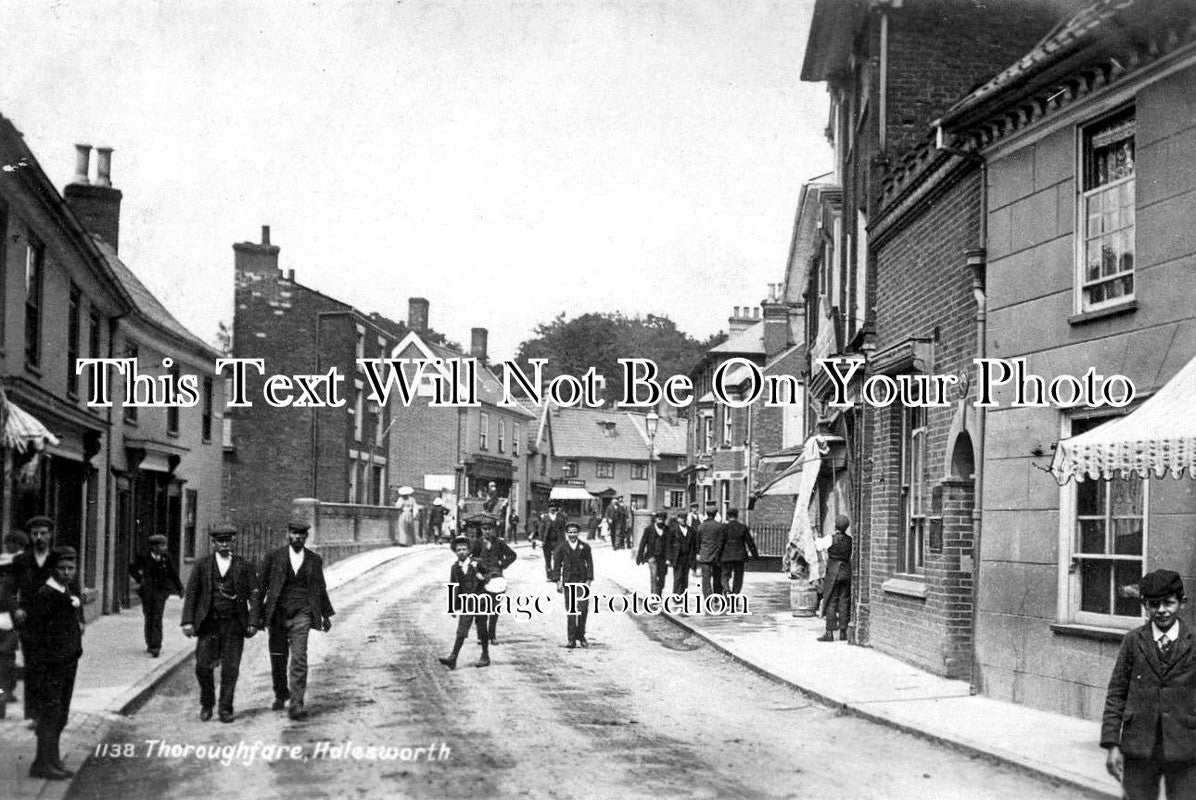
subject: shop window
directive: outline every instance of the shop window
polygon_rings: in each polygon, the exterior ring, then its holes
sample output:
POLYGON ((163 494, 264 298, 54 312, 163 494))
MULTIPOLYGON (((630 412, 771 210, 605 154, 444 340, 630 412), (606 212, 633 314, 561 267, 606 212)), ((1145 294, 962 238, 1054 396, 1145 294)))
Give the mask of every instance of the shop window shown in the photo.
POLYGON ((197 516, 198 494, 196 490, 185 490, 184 533, 184 557, 189 558, 195 558, 197 541, 197 516))
POLYGON ((642 494, 630 494, 630 506, 632 510, 642 510, 647 508, 647 496, 642 494))
POLYGON ((39 367, 41 350, 40 344, 43 296, 44 263, 45 249, 42 243, 31 240, 26 249, 25 280, 25 361, 31 367, 39 367))
POLYGON ((1078 286, 1079 290, 1079 310, 1083 312, 1128 302, 1133 299, 1135 290, 1135 116, 1132 108, 1088 127, 1082 133, 1082 174, 1078 227, 1080 233, 1078 286))

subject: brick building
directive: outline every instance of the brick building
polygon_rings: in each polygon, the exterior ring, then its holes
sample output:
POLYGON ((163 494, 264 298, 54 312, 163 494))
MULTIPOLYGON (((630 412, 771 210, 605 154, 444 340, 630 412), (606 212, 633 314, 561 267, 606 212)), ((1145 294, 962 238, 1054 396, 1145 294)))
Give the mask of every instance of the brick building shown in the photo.
POLYGON ((1127 376, 1147 402, 1124 409, 1011 405, 1011 393, 1001 386, 985 416, 981 505, 983 525, 978 558, 977 679, 984 691, 997 698, 1096 720, 1123 633, 1142 623, 1139 603, 1128 590, 1145 571, 1173 567, 1190 584, 1196 577, 1196 500, 1189 481, 1175 481, 1154 471, 1189 446, 1167 441, 1166 432, 1190 416, 1191 393, 1196 390, 1196 237, 1190 224, 1196 200, 1190 154, 1196 146, 1196 5, 1191 2, 1091 2, 945 114, 939 125, 951 146, 977 155, 987 171, 982 220, 986 234, 986 354, 997 359, 1025 358, 1027 370, 1049 382, 1061 375, 1082 376, 1088 369, 1127 376), (1083 433, 1093 454, 1116 428, 1143 442, 1126 450, 1141 455, 1141 462, 1112 457, 1100 465, 1060 454, 1051 476, 1052 449, 1068 450, 1067 438, 1083 433), (1179 407, 1161 415, 1152 401, 1179 390, 1179 407))
POLYGON ((974 437, 960 397, 951 397, 951 408, 920 410, 875 409, 859 402, 858 391, 865 377, 959 371, 976 349, 975 306, 964 253, 979 244, 976 167, 965 159, 954 161, 927 149, 928 123, 977 82, 992 75, 1049 32, 1059 16, 1052 4, 1011 0, 976 5, 938 0, 912 0, 868 3, 821 0, 816 6, 802 71, 802 80, 827 82, 831 100, 828 134, 835 151, 835 183, 842 191, 828 209, 830 238, 809 285, 811 359, 838 356, 862 365, 851 388, 852 408, 836 409, 828 404, 832 384, 816 367, 810 375, 814 430, 842 443, 844 470, 820 489, 827 519, 843 512, 854 520, 857 546, 855 614, 856 638, 945 676, 968 674, 971 612, 968 472, 961 476, 950 471, 956 444, 963 451, 974 437))

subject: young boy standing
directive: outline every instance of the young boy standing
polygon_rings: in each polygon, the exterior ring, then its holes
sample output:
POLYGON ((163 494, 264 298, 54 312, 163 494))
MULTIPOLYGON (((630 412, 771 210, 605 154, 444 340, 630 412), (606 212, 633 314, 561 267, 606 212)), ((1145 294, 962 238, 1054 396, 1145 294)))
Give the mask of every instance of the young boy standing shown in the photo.
POLYGON ((1110 681, 1101 729, 1101 746, 1108 750, 1106 769, 1121 782, 1128 800, 1157 800, 1160 780, 1165 780, 1168 799, 1196 797, 1196 739, 1190 726, 1196 706, 1196 657, 1190 631, 1177 617, 1185 602, 1183 583, 1177 572, 1160 569, 1143 576, 1139 583, 1141 601, 1150 618, 1147 623, 1125 635, 1110 681))
MULTIPOLYGON (((453 540, 453 548, 457 558, 450 569, 450 583, 456 586, 458 595, 485 594, 484 587, 486 576, 483 568, 470 558, 471 545, 469 539, 462 536, 453 540)), ((488 651, 489 642, 486 615, 476 615, 459 613, 454 647, 450 656, 438 658, 439 662, 450 669, 455 669, 458 655, 471 628, 476 624, 477 634, 482 653, 475 666, 480 668, 490 666, 488 651)))

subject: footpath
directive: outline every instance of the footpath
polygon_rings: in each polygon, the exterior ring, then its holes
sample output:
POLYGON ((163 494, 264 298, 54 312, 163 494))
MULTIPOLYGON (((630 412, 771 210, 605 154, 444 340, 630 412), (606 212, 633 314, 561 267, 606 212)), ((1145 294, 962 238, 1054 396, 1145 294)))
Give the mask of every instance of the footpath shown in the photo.
MULTIPOLYGON (((89 624, 83 638, 84 653, 80 661, 68 724, 61 741, 63 758, 69 768, 77 771, 121 714, 129 714, 146 701, 155 687, 194 654, 195 640, 184 637, 178 622, 181 616, 182 600, 171 596, 165 609, 163 646, 159 658, 151 658, 145 650, 141 609, 133 609, 117 615, 103 615, 89 624)), ((23 702, 9 703, 5 719, 0 719, 0 797, 9 800, 58 800, 66 795, 71 781, 47 781, 27 777, 36 747, 34 733, 23 720, 23 702)), ((326 584, 330 592, 371 570, 400 557, 425 550, 427 546, 389 547, 361 553, 325 567, 326 584)), ((23 700, 24 685, 19 683, 16 694, 23 700)))
MULTIPOLYGON (((751 616, 663 615, 763 677, 791 686, 833 708, 1052 780, 1081 789, 1097 797, 1121 798, 1120 787, 1104 770, 1105 752, 1099 748, 1099 723, 1064 716, 970 694, 969 683, 938 677, 869 648, 841 642, 825 643, 815 640, 825 630, 823 618, 791 616, 789 579, 782 573, 746 573, 743 593, 749 598, 751 616)), ((627 592, 649 593, 647 566, 636 566, 630 551, 613 551, 603 542, 593 542, 596 578, 608 578, 627 592)), ((700 594, 700 579, 691 575, 690 592, 700 594)))

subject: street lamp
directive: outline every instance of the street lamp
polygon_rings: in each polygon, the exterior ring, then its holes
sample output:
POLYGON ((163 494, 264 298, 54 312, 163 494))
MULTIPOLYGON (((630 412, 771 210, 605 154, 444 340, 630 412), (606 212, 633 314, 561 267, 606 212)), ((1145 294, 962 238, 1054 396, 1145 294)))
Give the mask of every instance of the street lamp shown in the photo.
POLYGON ((660 417, 654 408, 646 414, 645 425, 648 438, 648 448, 649 452, 648 465, 648 511, 653 514, 657 510, 656 493, 656 475, 654 443, 658 428, 660 417))
MULTIPOLYGON (((695 488, 692 502, 696 502, 701 505, 704 501, 704 497, 699 501, 699 489, 703 486, 709 466, 699 462, 695 467, 695 488)), ((704 506, 702 510, 704 513, 704 506)))

